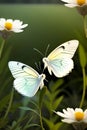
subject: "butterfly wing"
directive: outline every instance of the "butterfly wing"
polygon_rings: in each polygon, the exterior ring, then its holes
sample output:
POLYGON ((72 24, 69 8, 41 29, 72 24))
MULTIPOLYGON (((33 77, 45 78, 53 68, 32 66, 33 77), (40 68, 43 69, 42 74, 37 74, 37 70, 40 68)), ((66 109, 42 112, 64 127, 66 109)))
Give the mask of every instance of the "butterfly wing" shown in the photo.
POLYGON ((50 74, 52 74, 52 71, 56 77, 61 77, 65 76, 73 69, 74 65, 73 60, 71 59, 73 56, 77 48, 79 43, 78 40, 71 40, 69 41, 64 43, 59 46, 50 53, 47 58, 43 58, 43 60, 45 67, 47 67, 50 74))
POLYGON ((8 64, 10 70, 14 78, 16 78, 26 76, 34 77, 38 77, 39 75, 34 69, 27 65, 19 62, 14 61, 10 61, 8 64))
POLYGON ((47 58, 50 60, 61 58, 72 58, 78 46, 79 42, 78 40, 71 40, 69 41, 64 43, 59 46, 50 53, 47 58))
POLYGON ((20 77, 14 80, 14 88, 21 94, 25 96, 31 97, 35 95, 39 88, 40 84, 41 81, 37 78, 32 78, 24 76, 25 77, 20 77))
POLYGON ((21 94, 25 96, 31 97, 35 95, 39 88, 43 79, 42 80, 42 76, 41 78, 40 75, 32 68, 31 67, 19 62, 14 61, 10 61, 8 64, 9 68, 10 69, 13 76, 15 78, 14 83, 13 85, 16 90, 21 94))
POLYGON ((51 70, 55 76, 61 78, 59 77, 63 77, 66 76, 69 72, 70 74, 70 72, 73 68, 74 67, 73 60, 69 58, 64 58, 66 59, 63 58, 59 58, 61 59, 52 60, 54 61, 49 61, 50 67, 49 66, 49 71, 52 75, 51 70))

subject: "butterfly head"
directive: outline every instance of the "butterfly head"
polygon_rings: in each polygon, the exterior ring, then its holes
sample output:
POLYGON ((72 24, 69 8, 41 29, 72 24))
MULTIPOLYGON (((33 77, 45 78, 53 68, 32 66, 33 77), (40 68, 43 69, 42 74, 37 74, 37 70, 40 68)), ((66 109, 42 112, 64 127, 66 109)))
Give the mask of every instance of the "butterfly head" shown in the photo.
POLYGON ((41 77, 43 81, 46 77, 46 75, 44 74, 39 75, 41 76, 41 77))
POLYGON ((43 57, 44 69, 48 66, 48 60, 49 62, 48 58, 45 57, 44 59, 43 57))

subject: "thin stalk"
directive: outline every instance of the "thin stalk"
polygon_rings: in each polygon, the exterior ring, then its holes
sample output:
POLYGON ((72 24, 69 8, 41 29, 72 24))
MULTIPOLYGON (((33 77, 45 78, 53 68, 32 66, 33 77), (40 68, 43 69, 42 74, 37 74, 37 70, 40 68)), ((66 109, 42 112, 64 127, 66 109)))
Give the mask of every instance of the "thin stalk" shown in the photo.
POLYGON ((5 120, 10 110, 12 104, 14 92, 14 88, 12 88, 10 100, 8 106, 8 107, 5 114, 4 118, 5 120))
POLYGON ((85 96, 86 84, 86 79, 85 68, 82 68, 83 78, 83 89, 82 98, 80 104, 80 108, 82 108, 84 102, 85 96))
POLYGON ((0 58, 1 58, 4 46, 6 40, 4 38, 1 44, 0 51, 0 58))
POLYGON ((83 18, 84 30, 86 38, 87 38, 87 32, 86 21, 86 16, 84 14, 83 18))
POLYGON ((40 122, 42 130, 45 130, 43 126, 42 116, 41 111, 41 107, 39 111, 40 113, 40 122))

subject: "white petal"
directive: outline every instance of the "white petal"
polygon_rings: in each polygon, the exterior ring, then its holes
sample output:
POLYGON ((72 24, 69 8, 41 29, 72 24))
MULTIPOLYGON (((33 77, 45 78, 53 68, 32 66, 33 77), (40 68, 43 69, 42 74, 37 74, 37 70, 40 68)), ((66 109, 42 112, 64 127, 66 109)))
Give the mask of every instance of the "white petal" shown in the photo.
POLYGON ((5 22, 6 20, 4 18, 0 18, 0 21, 5 22))
POLYGON ((64 118, 68 118, 67 117, 64 113, 59 112, 56 112, 56 114, 64 118))
POLYGON ((3 31, 5 28, 0 25, 0 31, 3 31))
POLYGON ((14 20, 13 24, 16 25, 20 26, 21 24, 22 26, 23 21, 18 20, 14 20))
POLYGON ((84 117, 83 122, 87 123, 87 108, 84 112, 84 117))
POLYGON ((23 24, 25 25, 21 25, 21 28, 24 28, 28 26, 28 24, 23 24))
POLYGON ((18 33, 23 32, 23 30, 15 29, 11 31, 18 33))
POLYGON ((73 119, 72 116, 68 115, 70 114, 66 114, 59 112, 55 113, 62 117, 68 119, 73 119))
POLYGON ((63 112, 65 113, 57 112, 55 113, 62 117, 65 118, 75 120, 74 114, 74 110, 71 108, 67 108, 67 110, 63 109, 63 112))
POLYGON ((72 111, 74 114, 74 109, 72 108, 67 108, 67 111, 71 113, 72 111))
POLYGON ((16 32, 20 32, 24 31, 20 29, 27 27, 28 25, 29 24, 20 25, 22 24, 22 20, 21 23, 19 20, 15 20, 13 23, 12 31, 16 32))
POLYGON ((70 7, 71 8, 79 6, 78 4, 63 4, 67 7, 70 7))
POLYGON ((74 113, 74 109, 70 108, 67 108, 67 114, 66 112, 67 118, 68 119, 70 119, 75 120, 74 113))
POLYGON ((72 123, 77 122, 75 120, 69 119, 63 119, 60 121, 71 124, 72 123))
POLYGON ((75 0, 60 0, 69 4, 76 4, 78 2, 75 0))
POLYGON ((84 111, 80 108, 76 108, 75 111, 76 112, 82 112, 84 111))
POLYGON ((67 118, 71 118, 73 113, 72 113, 70 108, 67 108, 67 112, 64 108, 63 111, 67 118))
POLYGON ((13 22, 13 20, 11 19, 7 19, 6 22, 14 23, 13 22))
POLYGON ((84 114, 87 114, 87 108, 84 112, 84 114))
POLYGON ((68 114, 67 110, 63 109, 64 114, 68 114))
POLYGON ((5 24, 5 20, 6 19, 2 18, 0 20, 0 30, 4 30, 5 29, 4 24, 5 24))
POLYGON ((70 1, 68 0, 60 0, 66 3, 70 3, 70 1))

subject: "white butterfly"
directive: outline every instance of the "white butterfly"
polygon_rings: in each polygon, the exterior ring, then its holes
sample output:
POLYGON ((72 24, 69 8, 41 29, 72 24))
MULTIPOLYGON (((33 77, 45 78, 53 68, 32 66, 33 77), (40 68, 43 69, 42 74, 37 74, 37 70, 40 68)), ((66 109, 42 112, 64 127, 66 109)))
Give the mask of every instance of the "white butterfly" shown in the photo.
POLYGON ((32 68, 31 67, 19 62, 14 61, 10 61, 8 64, 10 70, 12 74, 15 79, 13 85, 14 88, 21 94, 25 96, 31 97, 35 95, 39 88, 40 87, 41 89, 44 85, 44 83, 45 75, 43 74, 39 75, 38 72, 37 72, 32 68))
POLYGON ((43 58, 44 65, 44 69, 47 67, 50 74, 51 75, 52 75, 52 71, 53 73, 56 77, 63 77, 67 75, 74 67, 74 64, 72 58, 73 57, 76 50, 79 44, 79 41, 77 40, 71 40, 69 41, 64 43, 59 46, 51 52, 48 56, 43 58))

